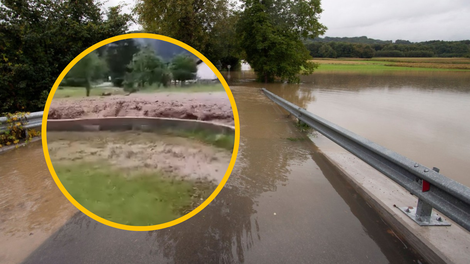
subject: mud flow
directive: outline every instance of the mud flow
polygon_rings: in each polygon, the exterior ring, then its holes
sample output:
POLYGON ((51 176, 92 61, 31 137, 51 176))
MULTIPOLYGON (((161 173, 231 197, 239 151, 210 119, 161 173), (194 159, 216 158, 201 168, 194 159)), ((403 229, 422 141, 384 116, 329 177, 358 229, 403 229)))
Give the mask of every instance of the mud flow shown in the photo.
POLYGON ((60 164, 69 164, 79 162, 93 162, 98 161, 108 163, 114 167, 128 171, 130 177, 134 171, 157 171, 168 177, 175 177, 190 180, 205 180, 219 185, 231 160, 231 151, 219 148, 187 138, 165 135, 160 135, 155 133, 131 131, 117 132, 102 131, 100 132, 48 132, 47 135, 49 152, 53 165, 60 164))
POLYGON ((96 215, 116 223, 135 226, 145 226, 165 223, 176 219, 193 210, 203 203, 214 191, 223 178, 230 162, 232 154, 230 149, 219 148, 192 138, 159 134, 150 132, 129 131, 119 132, 104 131, 92 132, 51 132, 47 133, 49 154, 55 171, 60 181, 73 198, 81 205, 96 215))
POLYGON ((132 94, 128 96, 119 95, 102 98, 98 97, 53 100, 49 112, 48 119, 70 119, 90 117, 114 117, 135 116, 158 117, 199 120, 208 121, 234 126, 234 119, 233 114, 229 100, 225 92, 215 92, 211 93, 168 93, 146 94, 132 94))

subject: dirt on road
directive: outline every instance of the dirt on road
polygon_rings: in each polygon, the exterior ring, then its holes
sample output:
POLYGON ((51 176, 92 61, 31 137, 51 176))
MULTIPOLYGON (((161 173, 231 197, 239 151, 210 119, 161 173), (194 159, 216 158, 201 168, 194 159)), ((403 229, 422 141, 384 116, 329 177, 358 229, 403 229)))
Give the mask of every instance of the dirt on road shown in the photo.
POLYGON ((159 117, 169 118, 190 119, 208 121, 234 126, 234 119, 232 110, 228 96, 225 92, 212 92, 210 93, 166 93, 132 94, 128 96, 120 95, 105 97, 76 98, 64 99, 54 99, 52 101, 48 116, 49 119, 70 119, 92 117, 115 117, 136 116, 159 117))

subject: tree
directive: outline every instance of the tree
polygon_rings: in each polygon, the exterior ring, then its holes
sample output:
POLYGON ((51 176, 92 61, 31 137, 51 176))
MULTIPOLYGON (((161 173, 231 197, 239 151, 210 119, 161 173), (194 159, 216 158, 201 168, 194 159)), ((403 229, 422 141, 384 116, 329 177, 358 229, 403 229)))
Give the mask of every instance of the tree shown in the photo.
POLYGON ((324 58, 335 58, 337 57, 337 53, 336 52, 330 45, 325 43, 325 44, 321 45, 323 46, 319 49, 319 54, 324 58))
POLYGON ((189 45, 197 50, 213 61, 217 60, 219 55, 218 39, 228 30, 224 26, 231 15, 229 0, 162 0, 158 1, 152 0, 138 0, 135 7, 135 12, 138 16, 138 21, 143 27, 145 31, 161 34, 177 39, 189 45))
POLYGON ((146 46, 133 56, 133 58, 129 66, 130 72, 128 74, 125 82, 127 84, 125 88, 133 90, 134 83, 137 83, 137 87, 143 87, 146 85, 152 85, 153 83, 162 84, 162 80, 167 71, 167 67, 161 58, 157 55, 152 47, 146 46))
POLYGON ((107 71, 107 66, 104 60, 98 57, 96 50, 87 55, 74 65, 71 69, 67 74, 67 77, 75 79, 79 83, 86 88, 86 96, 89 96, 91 88, 91 83, 96 80, 101 79, 103 75, 103 73, 107 71))
POLYGON ((364 45, 362 50, 362 54, 361 57, 364 58, 370 58, 374 57, 375 53, 375 50, 369 45, 364 45))
POLYGON ((186 80, 196 79, 197 65, 195 59, 190 56, 182 54, 181 54, 174 57, 171 63, 170 68, 174 80, 177 81, 175 80, 181 81, 182 85, 186 80))
POLYGON ((326 28, 318 22, 318 16, 322 11, 319 0, 294 1, 280 0, 268 0, 266 1, 244 0, 245 8, 238 22, 237 29, 241 45, 246 55, 246 60, 252 67, 257 74, 259 80, 263 80, 269 82, 277 78, 291 82, 298 82, 297 73, 307 74, 311 74, 316 66, 313 62, 309 62, 310 56, 309 52, 302 43, 301 38, 313 38, 325 32, 326 28))
POLYGON ((226 69, 229 64, 235 71, 240 65, 240 59, 242 51, 240 45, 240 40, 237 35, 236 28, 237 21, 239 21, 240 13, 230 9, 230 12, 226 14, 224 19, 222 19, 214 25, 209 35, 210 39, 203 52, 204 55, 215 64, 220 63, 221 68, 226 69))
POLYGON ((85 49, 102 40, 126 32, 131 16, 126 14, 121 14, 120 6, 109 8, 106 12, 102 10, 102 4, 93 0, 74 1, 36 0, 32 1, 22 0, 0 0, 0 102, 1 100, 0 112, 33 111, 43 109, 50 90, 58 76, 70 62, 85 49))
POLYGON ((131 62, 134 55, 139 51, 139 47, 135 43, 134 39, 126 39, 119 41, 115 42, 107 46, 106 53, 106 61, 109 69, 111 80, 114 86, 118 87, 122 87, 123 82, 127 71, 127 67, 131 62))

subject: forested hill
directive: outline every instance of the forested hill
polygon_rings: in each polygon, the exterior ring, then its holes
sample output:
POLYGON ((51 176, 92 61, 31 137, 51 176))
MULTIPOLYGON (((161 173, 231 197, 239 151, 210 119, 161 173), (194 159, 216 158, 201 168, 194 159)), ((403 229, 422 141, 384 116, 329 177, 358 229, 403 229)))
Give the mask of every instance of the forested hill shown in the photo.
POLYGON ((313 57, 322 58, 351 57, 367 58, 376 57, 470 57, 470 40, 454 41, 441 41, 437 40, 421 42, 411 42, 407 40, 397 40, 393 42, 390 40, 385 41, 368 38, 364 36, 362 37, 346 37, 342 38, 332 37, 309 39, 304 40, 304 44, 310 52, 313 57))
POLYGON ((325 38, 318 37, 314 39, 310 39, 307 41, 313 42, 311 41, 318 42, 344 42, 349 43, 370 44, 390 44, 394 42, 391 40, 381 40, 369 38, 365 36, 360 36, 362 37, 323 37, 325 38))
POLYGON ((144 46, 148 45, 152 46, 158 55, 165 61, 169 61, 175 56, 182 53, 187 54, 191 56, 192 55, 189 51, 171 43, 159 40, 151 39, 136 39, 137 43, 138 43, 144 46))
MULTIPOLYGON (((164 41, 155 39, 145 38, 134 38, 128 40, 120 41, 109 44, 99 49, 98 52, 100 56, 104 54, 106 50, 110 53, 110 47, 114 46, 118 46, 124 44, 128 46, 127 51, 129 53, 127 57, 132 58, 132 55, 142 48, 147 46, 151 46, 159 57, 161 57, 164 61, 168 62, 172 60, 176 55, 181 54, 186 54, 190 56, 195 56, 185 49, 178 46, 174 44, 164 41)), ((141 33, 143 32, 137 31, 131 31, 127 33, 141 33)), ((123 50, 119 51, 123 53, 123 50)))

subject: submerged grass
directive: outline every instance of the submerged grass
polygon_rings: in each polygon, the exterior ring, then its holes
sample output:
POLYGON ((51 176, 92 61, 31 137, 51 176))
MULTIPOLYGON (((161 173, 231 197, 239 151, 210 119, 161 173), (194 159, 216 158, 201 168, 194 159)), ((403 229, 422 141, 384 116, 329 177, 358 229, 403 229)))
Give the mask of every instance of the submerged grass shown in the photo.
POLYGON ((305 141, 307 139, 304 137, 295 137, 297 138, 291 137, 290 137, 286 138, 286 139, 293 142, 301 141, 305 141))
POLYGON ((169 135, 173 135, 176 136, 189 138, 195 140, 221 148, 231 151, 233 151, 234 144, 235 138, 234 134, 215 133, 200 129, 196 130, 168 130, 165 132, 169 135))
POLYGON ((145 226, 159 224, 174 220, 193 209, 202 201, 209 197, 215 187, 208 183, 174 179, 155 172, 134 171, 130 176, 125 171, 114 169, 105 162, 83 163, 55 164, 54 168, 62 183, 67 190, 81 205, 102 218, 118 223, 135 226, 145 226))

